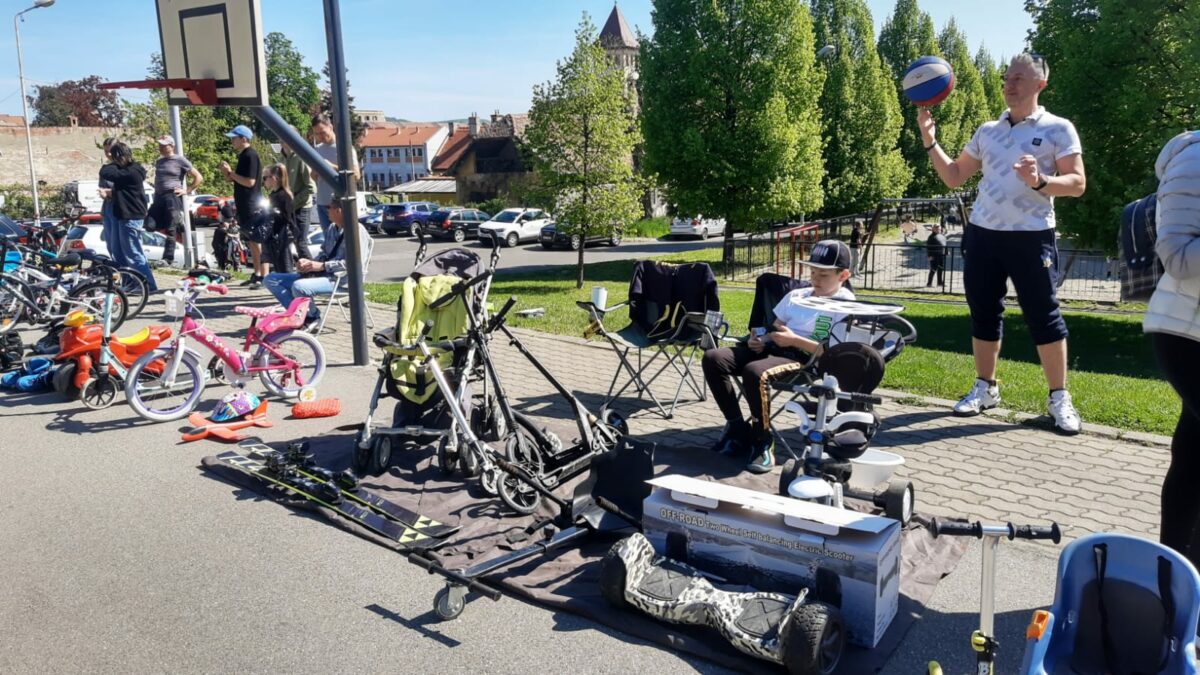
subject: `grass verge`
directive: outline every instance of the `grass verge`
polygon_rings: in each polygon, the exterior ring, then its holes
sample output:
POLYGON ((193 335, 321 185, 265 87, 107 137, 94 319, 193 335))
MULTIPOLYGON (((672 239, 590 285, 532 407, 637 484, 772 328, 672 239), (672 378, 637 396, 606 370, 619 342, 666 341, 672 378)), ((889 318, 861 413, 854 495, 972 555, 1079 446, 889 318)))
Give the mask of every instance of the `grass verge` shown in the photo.
MULTIPOLYGON (((1171 435, 1180 409, 1176 394, 1160 377, 1148 342, 1142 333, 1140 315, 1100 313, 1067 307, 1065 312, 1070 332, 1070 388, 1085 423, 1101 424, 1123 429, 1171 435)), ((965 303, 907 302, 904 316, 918 328, 918 342, 889 364, 883 386, 919 395, 956 400, 971 386, 974 365, 970 351, 970 317, 965 303)), ((496 277, 491 295, 497 306, 510 295, 518 297, 517 310, 544 307, 546 315, 536 318, 512 317, 513 325, 555 334, 581 336, 587 323, 585 313, 574 305, 577 300, 589 300, 592 286, 606 286, 610 306, 626 298, 633 260, 588 264, 585 288, 575 289, 575 268, 571 266, 496 277)), ((999 372, 1005 407, 1034 414, 1045 414, 1048 393, 1033 343, 1015 305, 1006 313, 1005 338, 999 372)), ((734 334, 745 334, 752 300, 752 287, 722 283, 721 305, 734 334)), ((718 262, 720 249, 705 249, 661 257, 672 262, 718 262)), ((399 284, 367 284, 372 300, 394 305, 399 295, 399 284)), ((612 327, 621 328, 627 320, 623 309, 612 315, 612 327)), ((886 294, 869 293, 884 299, 886 294)))

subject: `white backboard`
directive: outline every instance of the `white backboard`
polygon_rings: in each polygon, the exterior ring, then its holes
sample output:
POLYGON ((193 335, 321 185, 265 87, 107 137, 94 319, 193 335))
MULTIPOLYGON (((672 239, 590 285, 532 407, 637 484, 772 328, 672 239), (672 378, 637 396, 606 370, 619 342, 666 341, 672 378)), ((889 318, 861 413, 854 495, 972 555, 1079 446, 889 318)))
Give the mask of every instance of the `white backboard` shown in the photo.
MULTIPOLYGON (((269 105, 260 5, 260 0, 156 0, 163 60, 167 79, 216 79, 218 105, 261 106, 269 105)), ((184 90, 168 88, 168 100, 171 105, 192 105, 184 90)))

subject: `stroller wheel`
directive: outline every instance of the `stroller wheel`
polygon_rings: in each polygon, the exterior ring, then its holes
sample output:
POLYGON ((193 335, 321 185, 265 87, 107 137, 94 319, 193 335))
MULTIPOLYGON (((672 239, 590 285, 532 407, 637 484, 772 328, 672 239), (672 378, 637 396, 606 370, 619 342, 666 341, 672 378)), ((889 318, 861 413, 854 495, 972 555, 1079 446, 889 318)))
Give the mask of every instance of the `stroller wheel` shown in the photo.
POLYGON ((621 436, 627 436, 629 433, 628 421, 622 415, 612 410, 606 408, 601 411, 600 417, 602 422, 616 429, 621 436))
POLYGON ((368 468, 370 456, 370 447, 364 447, 364 431, 359 430, 354 437, 354 445, 352 455, 352 467, 355 473, 360 474, 364 474, 368 468))
POLYGON ((444 587, 437 592, 434 601, 434 609, 440 619, 446 621, 455 619, 461 614, 465 606, 465 599, 459 594, 452 594, 448 587, 444 587))
POLYGON ((439 469, 445 474, 449 474, 454 471, 459 460, 459 455, 456 443, 452 445, 450 438, 443 436, 439 442, 437 452, 437 458, 439 469))
POLYGON ((392 451, 392 440, 389 436, 381 434, 375 437, 370 445, 368 463, 368 472, 375 476, 384 473, 390 464, 392 451))
MULTIPOLYGON (((481 475, 481 468, 479 459, 475 453, 470 449, 455 443, 455 453, 458 459, 458 465, 461 472, 468 477, 475 477, 481 475)), ((494 487, 487 491, 491 494, 495 494, 494 487)))

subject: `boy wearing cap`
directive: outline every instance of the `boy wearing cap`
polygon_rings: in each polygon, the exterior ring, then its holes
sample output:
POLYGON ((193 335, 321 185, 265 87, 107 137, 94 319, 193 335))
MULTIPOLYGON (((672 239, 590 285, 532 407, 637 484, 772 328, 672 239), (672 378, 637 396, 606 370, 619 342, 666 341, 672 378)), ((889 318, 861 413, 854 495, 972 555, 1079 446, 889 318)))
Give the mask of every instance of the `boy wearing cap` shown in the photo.
POLYGON ((748 341, 731 348, 719 348, 707 350, 701 362, 705 379, 726 421, 723 434, 713 449, 722 454, 738 456, 748 454, 751 459, 746 469, 755 473, 767 473, 774 465, 774 441, 770 428, 770 380, 784 374, 802 369, 814 358, 819 357, 831 327, 844 318, 843 314, 806 306, 800 301, 811 296, 854 301, 855 295, 843 284, 850 278, 852 261, 850 248, 840 240, 825 240, 815 244, 805 265, 809 268, 811 286, 790 291, 773 309, 776 319, 772 326, 756 328, 748 341), (738 404, 731 377, 740 377, 752 420, 746 421, 738 404))
POLYGON ((183 214, 182 195, 192 193, 203 181, 203 177, 186 158, 175 152, 175 140, 169 135, 163 135, 157 139, 160 156, 155 162, 154 197, 147 216, 155 224, 155 228, 166 236, 163 254, 165 261, 169 264, 174 260, 175 240, 177 229, 183 214), (192 186, 187 185, 190 176, 192 186))
POLYGON ((252 289, 259 289, 268 272, 267 265, 262 256, 262 244, 268 237, 268 215, 261 203, 261 162, 258 154, 251 144, 253 133, 246 125, 239 125, 226 134, 238 155, 236 171, 226 162, 221 162, 220 169, 225 176, 234 183, 234 199, 239 225, 252 256, 253 271, 250 279, 242 284, 252 289))

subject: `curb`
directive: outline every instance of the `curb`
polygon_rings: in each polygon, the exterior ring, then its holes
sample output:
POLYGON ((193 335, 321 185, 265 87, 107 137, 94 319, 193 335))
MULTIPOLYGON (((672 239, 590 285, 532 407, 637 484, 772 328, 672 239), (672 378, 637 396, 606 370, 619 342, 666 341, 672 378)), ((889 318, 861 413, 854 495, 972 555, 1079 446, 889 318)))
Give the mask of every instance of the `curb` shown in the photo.
MULTIPOLYGON (((1170 437, 1142 432, 1133 431, 1085 422, 1081 435, 1087 435, 1152 447, 1169 448, 1172 441, 1170 437)), ((995 408, 983 413, 987 418, 1008 422, 1015 425, 1040 429, 1055 433, 1046 420, 1046 416, 1015 411, 1004 408, 995 408)), ((951 409, 956 402, 929 396, 923 396, 901 391, 880 388, 875 391, 877 395, 895 402, 918 407, 951 409)), ((604 343, 566 335, 556 335, 525 328, 515 328, 511 330, 533 337, 547 337, 579 345, 608 351, 608 346, 604 343)))

